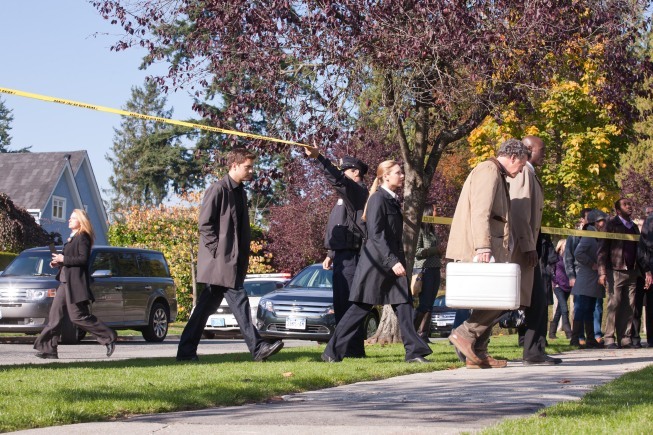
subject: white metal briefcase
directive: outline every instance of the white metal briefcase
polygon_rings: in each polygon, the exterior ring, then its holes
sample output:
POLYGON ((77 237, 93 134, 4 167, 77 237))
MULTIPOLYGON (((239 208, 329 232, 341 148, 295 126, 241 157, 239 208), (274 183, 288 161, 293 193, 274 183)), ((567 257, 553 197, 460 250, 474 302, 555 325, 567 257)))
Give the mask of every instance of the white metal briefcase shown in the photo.
POLYGON ((453 308, 465 308, 510 310, 517 309, 520 305, 520 280, 521 276, 519 264, 510 263, 475 263, 451 262, 446 265, 446 306, 453 308))

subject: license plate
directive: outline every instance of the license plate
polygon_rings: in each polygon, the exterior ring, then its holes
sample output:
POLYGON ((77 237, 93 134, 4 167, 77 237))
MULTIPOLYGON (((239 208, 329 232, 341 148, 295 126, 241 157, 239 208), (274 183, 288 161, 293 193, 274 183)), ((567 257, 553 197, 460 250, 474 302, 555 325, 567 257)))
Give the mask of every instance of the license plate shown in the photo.
POLYGON ((436 321, 436 326, 442 327, 446 326, 446 322, 444 321, 436 321))
POLYGON ((223 318, 212 318, 211 321, 211 326, 214 327, 224 327, 225 325, 225 319, 223 318))
POLYGON ((286 319, 286 328, 289 329, 294 329, 305 330, 306 328, 306 318, 298 318, 290 317, 286 319))

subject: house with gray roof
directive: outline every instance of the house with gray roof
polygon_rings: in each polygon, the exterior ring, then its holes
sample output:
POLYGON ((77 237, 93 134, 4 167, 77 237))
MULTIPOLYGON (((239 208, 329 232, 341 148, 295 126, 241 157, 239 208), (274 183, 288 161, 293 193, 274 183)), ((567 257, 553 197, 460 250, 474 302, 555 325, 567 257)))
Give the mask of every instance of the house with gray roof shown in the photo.
POLYGON ((46 231, 59 233, 64 240, 69 237, 68 219, 72 211, 77 208, 86 209, 96 234, 95 244, 107 245, 108 219, 92 167, 86 150, 66 152, 15 153, 0 153, 0 192, 6 193, 16 205, 26 209, 46 231))

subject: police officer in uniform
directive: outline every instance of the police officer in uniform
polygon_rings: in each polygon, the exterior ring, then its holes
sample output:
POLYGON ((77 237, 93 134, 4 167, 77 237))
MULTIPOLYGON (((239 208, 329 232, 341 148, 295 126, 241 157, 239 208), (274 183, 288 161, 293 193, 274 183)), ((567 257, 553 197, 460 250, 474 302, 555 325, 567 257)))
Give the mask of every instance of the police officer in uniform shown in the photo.
MULTIPOLYGON (((305 150, 306 154, 320 163, 327 181, 334 187, 339 197, 330 214, 325 233, 325 246, 328 250, 327 256, 323 262, 323 268, 328 269, 333 267, 333 277, 334 307, 336 323, 338 323, 351 304, 349 300, 350 288, 358 262, 360 249, 366 236, 365 222, 361 219, 369 193, 362 180, 368 170, 368 166, 360 160, 353 157, 346 156, 341 159, 339 169, 320 153, 318 148, 308 146, 305 150)), ((365 357, 364 345, 365 332, 362 324, 356 336, 350 341, 347 351, 347 357, 365 357)))

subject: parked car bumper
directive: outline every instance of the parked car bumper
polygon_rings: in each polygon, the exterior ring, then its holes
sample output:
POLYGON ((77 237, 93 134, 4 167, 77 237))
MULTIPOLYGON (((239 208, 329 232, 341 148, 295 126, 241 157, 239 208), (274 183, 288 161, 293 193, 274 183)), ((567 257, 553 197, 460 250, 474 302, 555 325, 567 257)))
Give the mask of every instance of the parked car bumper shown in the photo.
POLYGON ((0 303, 0 332, 33 333, 37 333, 41 331, 47 322, 50 306, 52 302, 51 298, 47 298, 37 302, 6 302, 0 303))
POLYGON ((329 341, 335 330, 335 317, 333 314, 317 317, 305 317, 305 329, 293 329, 288 327, 287 317, 278 317, 267 311, 264 316, 260 316, 257 321, 257 325, 260 335, 264 338, 309 340, 320 341, 329 341))

